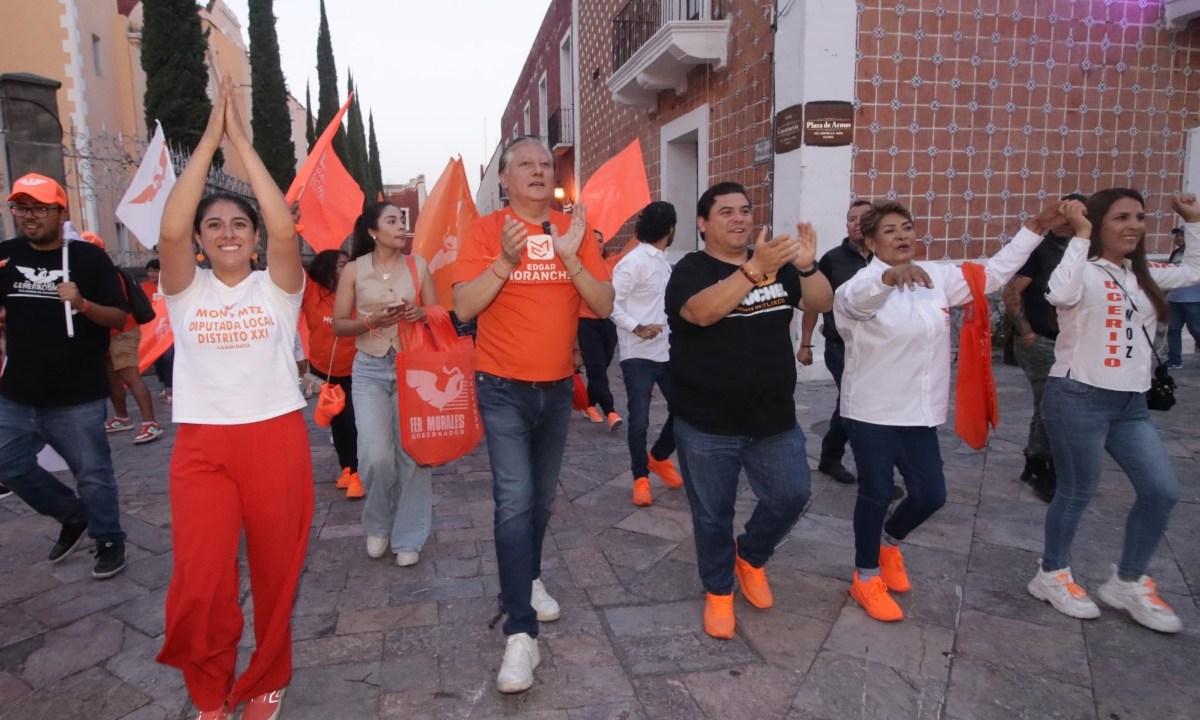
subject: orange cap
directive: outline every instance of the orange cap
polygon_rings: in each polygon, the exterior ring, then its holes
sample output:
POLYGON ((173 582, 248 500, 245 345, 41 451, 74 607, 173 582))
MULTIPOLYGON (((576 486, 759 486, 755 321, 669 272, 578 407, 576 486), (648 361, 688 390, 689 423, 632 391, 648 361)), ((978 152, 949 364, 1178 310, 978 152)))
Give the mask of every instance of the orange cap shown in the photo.
POLYGON ((27 196, 38 202, 48 205, 58 205, 64 208, 68 207, 66 194, 62 186, 56 181, 51 178, 35 173, 31 173, 23 176, 14 182, 12 192, 8 198, 9 203, 16 200, 21 196, 27 196))
POLYGON ((92 244, 97 246, 101 249, 105 249, 105 244, 102 238, 93 232, 85 231, 80 234, 80 237, 84 240, 92 244))

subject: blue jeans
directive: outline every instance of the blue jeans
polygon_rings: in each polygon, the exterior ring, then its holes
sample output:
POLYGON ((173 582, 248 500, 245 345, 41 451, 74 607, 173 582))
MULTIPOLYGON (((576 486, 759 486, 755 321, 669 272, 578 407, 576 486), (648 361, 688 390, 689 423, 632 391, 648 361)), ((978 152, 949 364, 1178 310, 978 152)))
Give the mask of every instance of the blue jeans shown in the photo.
POLYGON ((858 490, 853 519, 855 538, 855 567, 863 569, 877 569, 881 535, 885 531, 895 539, 904 539, 946 503, 946 489, 936 427, 880 425, 842 418, 847 430, 858 470, 858 490), (908 493, 884 524, 888 508, 893 498, 894 468, 899 468, 908 493))
POLYGON ((805 452, 805 438, 800 426, 779 434, 761 438, 719 435, 704 432, 677 417, 674 421, 681 469, 691 509, 700 578, 706 592, 725 596, 733 591, 735 546, 733 522, 740 471, 744 468, 750 487, 759 499, 744 531, 736 540, 736 553, 755 567, 762 567, 772 556, 777 545, 796 522, 809 499, 811 479, 805 452))
POLYGON ((1069 378, 1050 377, 1047 382, 1042 405, 1042 415, 1050 441, 1057 474, 1058 489, 1046 515, 1043 569, 1050 571, 1069 567, 1071 546, 1079 523, 1099 484, 1103 452, 1107 451, 1124 471, 1134 486, 1136 499, 1127 517, 1123 551, 1118 570, 1123 577, 1134 578, 1146 574, 1149 562, 1165 530, 1170 513, 1180 495, 1180 489, 1171 461, 1149 416, 1143 393, 1103 390, 1069 378))
POLYGON ((839 391, 827 431, 822 440, 819 460, 820 464, 833 463, 841 463, 845 452, 845 446, 848 439, 840 413, 840 393, 845 361, 845 345, 839 342, 834 342, 827 339, 824 351, 824 359, 827 367, 835 380, 835 384, 839 391))
POLYGON ((494 516, 494 535, 503 607, 508 616, 503 629, 506 635, 525 633, 537 637, 538 623, 530 601, 532 582, 540 576, 543 543, 557 486, 572 408, 573 385, 571 377, 552 383, 530 384, 477 371, 476 376, 478 401, 493 476, 494 516))
POLYGON ((1185 325, 1196 343, 1200 347, 1200 302, 1169 302, 1170 316, 1167 334, 1168 364, 1182 364, 1182 330, 1185 325))
POLYGON ((396 358, 393 351, 380 358, 358 351, 353 364, 351 393, 357 430, 357 452, 358 470, 366 492, 362 513, 362 524, 366 534, 390 538, 390 547, 395 551, 421 551, 431 531, 432 501, 431 468, 419 466, 403 449, 400 436, 400 422, 396 378, 396 358))
MULTIPOLYGON (((631 468, 634 478, 645 477, 649 474, 646 444, 652 388, 657 384, 665 399, 670 403, 671 389, 666 363, 643 359, 636 358, 624 360, 620 363, 628 398, 628 427, 627 440, 631 461, 631 468)), ((673 429, 673 415, 669 414, 650 453, 657 461, 667 459, 675 450, 675 441, 673 429)))
POLYGON ((71 406, 44 408, 34 408, 0 396, 0 485, 6 486, 34 510, 63 524, 87 523, 90 536, 97 540, 124 540, 125 535, 120 526, 118 492, 104 423, 106 418, 106 399, 71 406), (38 465, 36 456, 47 444, 62 456, 76 479, 78 495, 38 465))

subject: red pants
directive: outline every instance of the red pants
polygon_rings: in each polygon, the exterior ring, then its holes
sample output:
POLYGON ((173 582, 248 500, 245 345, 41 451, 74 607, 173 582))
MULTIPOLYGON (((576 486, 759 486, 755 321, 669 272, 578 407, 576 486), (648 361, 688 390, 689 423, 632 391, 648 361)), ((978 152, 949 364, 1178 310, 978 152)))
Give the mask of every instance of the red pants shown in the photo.
POLYGON ((256 423, 227 426, 180 424, 169 471, 174 553, 173 574, 167 594, 165 640, 157 661, 180 668, 193 701, 201 711, 219 709, 227 700, 234 704, 287 686, 292 674, 290 621, 297 587, 305 559, 313 511, 313 487, 311 457, 304 418, 299 411, 256 423), (245 624, 239 604, 238 547, 244 527, 253 602, 256 647, 245 673, 234 683, 238 644, 245 624))

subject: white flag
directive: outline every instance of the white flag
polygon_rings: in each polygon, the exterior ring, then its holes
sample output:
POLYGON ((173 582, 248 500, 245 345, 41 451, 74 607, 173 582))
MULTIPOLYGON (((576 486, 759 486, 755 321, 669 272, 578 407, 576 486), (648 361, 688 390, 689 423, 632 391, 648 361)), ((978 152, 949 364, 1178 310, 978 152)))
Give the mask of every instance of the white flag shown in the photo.
POLYGON ((156 122, 156 130, 141 163, 116 211, 116 216, 145 247, 153 248, 159 240, 160 224, 167 197, 176 181, 175 174, 160 122, 156 122))

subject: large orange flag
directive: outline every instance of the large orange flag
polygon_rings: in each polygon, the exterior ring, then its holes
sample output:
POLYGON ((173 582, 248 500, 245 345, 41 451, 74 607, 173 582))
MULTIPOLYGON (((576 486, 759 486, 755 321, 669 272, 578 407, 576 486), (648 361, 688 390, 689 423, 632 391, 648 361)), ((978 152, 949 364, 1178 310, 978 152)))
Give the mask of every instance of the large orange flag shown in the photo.
POLYGON ((585 184, 578 201, 586 206, 588 224, 601 233, 606 242, 612 238, 626 221, 650 203, 651 198, 639 139, 635 139, 632 143, 600 167, 585 184))
POLYGON ((447 308, 453 308, 451 289, 453 266, 456 259, 461 238, 465 237, 468 226, 480 216, 472 199, 461 156, 451 159, 430 193, 418 216, 412 251, 426 260, 436 288, 439 304, 447 308))
POLYGON ((286 199, 289 204, 299 199, 303 226, 296 227, 306 242, 315 250, 337 249, 352 231, 354 223, 361 212, 365 195, 331 148, 332 139, 341 127, 341 120, 353 98, 352 92, 346 102, 331 121, 315 144, 286 194, 286 199))

